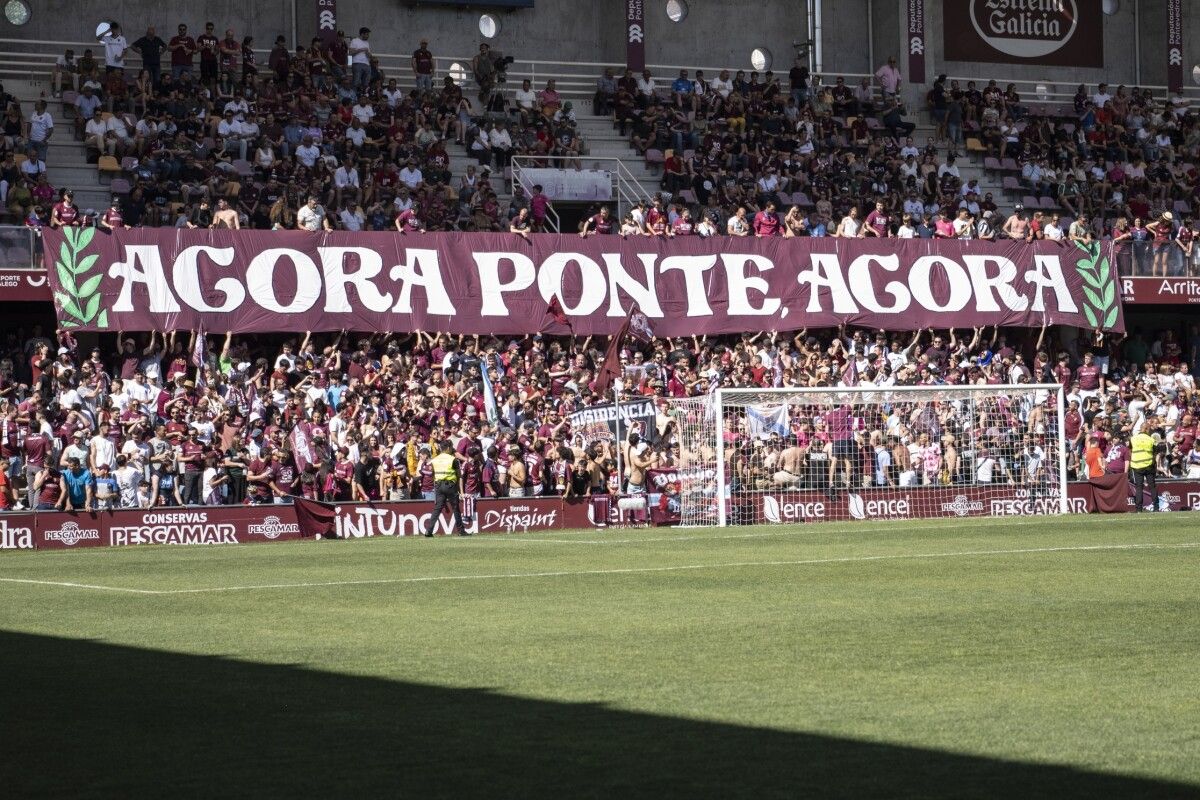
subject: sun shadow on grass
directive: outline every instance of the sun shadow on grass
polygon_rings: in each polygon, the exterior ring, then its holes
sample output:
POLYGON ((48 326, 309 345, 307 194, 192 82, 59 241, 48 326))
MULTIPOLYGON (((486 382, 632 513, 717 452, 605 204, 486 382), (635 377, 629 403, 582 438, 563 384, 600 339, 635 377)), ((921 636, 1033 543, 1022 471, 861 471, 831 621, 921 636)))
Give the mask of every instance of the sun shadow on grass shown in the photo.
POLYGON ((621 711, 593 704, 573 704, 524 699, 482 690, 465 690, 71 640, 0 631, 0 784, 8 797, 477 797, 652 797, 975 798, 1176 798, 1200 796, 1197 787, 1048 766, 1009 762, 906 747, 621 711))

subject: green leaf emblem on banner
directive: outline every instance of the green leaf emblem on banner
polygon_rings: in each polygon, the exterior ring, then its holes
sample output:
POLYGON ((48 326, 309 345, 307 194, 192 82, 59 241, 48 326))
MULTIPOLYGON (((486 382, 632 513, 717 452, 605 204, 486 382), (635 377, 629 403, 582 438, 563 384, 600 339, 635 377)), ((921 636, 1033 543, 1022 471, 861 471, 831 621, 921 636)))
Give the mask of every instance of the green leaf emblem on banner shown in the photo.
POLYGON ((99 258, 97 254, 83 255, 95 235, 95 229, 66 227, 63 231, 64 238, 55 265, 55 274, 60 285, 60 291, 54 292, 54 300, 60 312, 60 323, 63 327, 74 328, 91 325, 102 329, 108 327, 107 309, 101 309, 102 296, 100 292, 103 276, 102 272, 90 275, 99 258))

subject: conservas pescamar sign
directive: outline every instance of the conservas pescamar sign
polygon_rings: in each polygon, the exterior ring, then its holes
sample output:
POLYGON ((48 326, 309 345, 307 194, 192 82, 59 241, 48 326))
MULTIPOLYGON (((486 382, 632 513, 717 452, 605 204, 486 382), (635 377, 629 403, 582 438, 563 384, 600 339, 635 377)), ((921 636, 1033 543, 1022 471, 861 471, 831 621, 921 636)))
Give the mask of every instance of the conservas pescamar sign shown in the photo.
POLYGON ((661 336, 675 336, 852 324, 889 329, 989 325, 1040 327, 1045 322, 1122 331, 1124 324, 1115 270, 1108 251, 1049 243, 837 239, 658 239, 535 235, 530 243, 509 235, 445 233, 405 236, 384 233, 225 231, 135 229, 108 234, 68 228, 44 233, 48 253, 58 253, 49 275, 60 325, 72 330, 207 329, 246 332, 289 330, 437 330, 467 334, 520 334, 532 329, 594 336, 614 333, 635 302, 661 336), (556 300, 571 327, 556 320, 549 305, 556 300))
POLYGON ((112 524, 108 529, 110 546, 122 546, 148 544, 179 545, 238 544, 237 526, 228 522, 209 522, 208 512, 182 512, 144 513, 135 524, 112 524))

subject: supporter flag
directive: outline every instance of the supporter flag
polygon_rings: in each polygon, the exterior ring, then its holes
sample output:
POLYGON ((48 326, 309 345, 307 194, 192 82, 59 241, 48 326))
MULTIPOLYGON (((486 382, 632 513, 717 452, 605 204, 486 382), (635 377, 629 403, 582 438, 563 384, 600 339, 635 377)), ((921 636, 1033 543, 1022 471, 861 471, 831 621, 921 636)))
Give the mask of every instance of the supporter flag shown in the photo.
POLYGON ((654 333, 653 326, 650 320, 639 308, 636 303, 631 307, 628 323, 628 332, 636 339, 644 343, 649 343, 653 341, 654 337, 654 333))
POLYGON ((564 326, 574 334, 573 326, 562 305, 558 294, 551 297, 548 305, 547 312, 558 325, 564 326))
POLYGON ((325 538, 336 538, 335 527, 336 508, 330 505, 302 498, 297 496, 294 500, 294 508, 300 533, 303 538, 314 538, 319 535, 325 538))
POLYGON ((312 464, 317 464, 320 459, 319 454, 314 446, 310 434, 312 425, 302 422, 294 426, 289 437, 291 447, 298 471, 303 472, 312 464))
POLYGON ((499 418, 498 408, 493 385, 490 378, 488 361, 486 359, 480 363, 486 419, 490 425, 495 425, 499 418))
POLYGON ((204 367, 207 350, 206 333, 202 327, 198 332, 196 336, 191 358, 193 365, 197 368, 196 388, 201 389, 205 388, 204 381, 204 367))
POLYGON ((654 336, 652 326, 648 318, 643 314, 635 303, 631 308, 628 316, 611 339, 603 362, 597 372, 595 383, 595 393, 602 395, 606 394, 614 380, 621 377, 623 371, 620 362, 620 351, 626 336, 630 335, 642 342, 650 342, 654 336))
POLYGON ((788 433, 788 408, 786 404, 776 405, 765 404, 748 406, 746 410, 747 433, 754 439, 766 438, 773 432, 785 437, 788 433))
POLYGON ((841 376, 842 385, 848 387, 858 386, 859 380, 857 365, 857 358, 852 354, 848 359, 841 376))

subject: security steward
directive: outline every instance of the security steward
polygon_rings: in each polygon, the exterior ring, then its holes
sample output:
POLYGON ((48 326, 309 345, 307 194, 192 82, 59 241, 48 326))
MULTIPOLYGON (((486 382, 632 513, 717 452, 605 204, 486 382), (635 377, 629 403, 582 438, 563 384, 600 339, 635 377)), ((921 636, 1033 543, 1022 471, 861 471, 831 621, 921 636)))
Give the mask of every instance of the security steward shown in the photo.
POLYGON ((1135 491, 1134 512, 1143 512, 1143 485, 1148 483, 1151 499, 1151 510, 1158 511, 1158 496, 1156 488, 1156 470, 1155 457, 1157 452, 1163 449, 1160 437, 1149 433, 1156 425, 1157 419, 1152 417, 1146 420, 1138 432, 1131 437, 1130 444, 1131 453, 1130 470, 1135 491))
POLYGON ((434 490, 435 498, 434 507, 426 528, 425 537, 432 537, 437 523, 440 519, 444 508, 448 505, 452 510, 456 535, 463 536, 472 535, 465 530, 462 518, 459 501, 460 493, 460 472, 458 466, 458 457, 453 446, 449 440, 444 440, 436 445, 438 453, 432 460, 434 476, 434 490))

